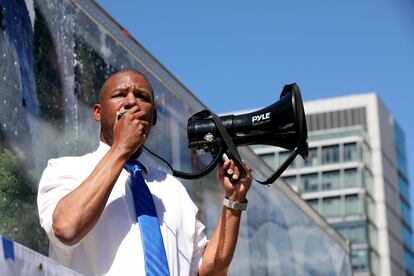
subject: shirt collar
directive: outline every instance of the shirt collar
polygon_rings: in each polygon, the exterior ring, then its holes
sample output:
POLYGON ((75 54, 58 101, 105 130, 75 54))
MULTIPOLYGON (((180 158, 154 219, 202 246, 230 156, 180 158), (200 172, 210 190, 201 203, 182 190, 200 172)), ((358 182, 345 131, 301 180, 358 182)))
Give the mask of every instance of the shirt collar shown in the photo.
MULTIPOLYGON (((104 158, 102 157, 108 152, 111 147, 104 142, 102 141, 100 141, 99 145, 96 151, 96 152, 100 158, 104 158)), ((149 172, 148 166, 142 162, 139 158, 135 159, 140 162, 142 166, 143 172, 146 174, 150 173, 149 172)))

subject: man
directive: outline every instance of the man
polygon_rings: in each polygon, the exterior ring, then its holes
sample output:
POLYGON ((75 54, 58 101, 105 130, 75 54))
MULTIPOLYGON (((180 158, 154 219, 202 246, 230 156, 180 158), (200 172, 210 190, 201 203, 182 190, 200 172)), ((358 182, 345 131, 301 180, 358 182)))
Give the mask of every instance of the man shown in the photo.
MULTIPOLYGON (((131 185, 131 175, 124 167, 126 163, 139 158, 151 128, 156 122, 157 115, 154 106, 154 95, 150 84, 142 74, 133 70, 123 70, 111 76, 101 88, 99 103, 93 106, 93 118, 101 124, 100 143, 97 151, 80 157, 66 157, 50 160, 43 174, 39 185, 38 204, 40 220, 50 239, 50 256, 65 265, 86 275, 144 275, 146 266, 142 241, 140 237, 140 226, 137 222, 131 185)), ((143 165, 143 176, 152 196, 156 209, 170 275, 225 275, 230 264, 236 245, 241 215, 241 211, 236 208, 223 206, 216 229, 209 242, 203 233, 204 226, 196 219, 197 209, 180 182, 171 176, 149 167, 143 165)), ((251 183, 251 178, 240 180, 239 170, 231 159, 218 168, 217 177, 222 185, 230 202, 247 202, 246 195, 251 183)))

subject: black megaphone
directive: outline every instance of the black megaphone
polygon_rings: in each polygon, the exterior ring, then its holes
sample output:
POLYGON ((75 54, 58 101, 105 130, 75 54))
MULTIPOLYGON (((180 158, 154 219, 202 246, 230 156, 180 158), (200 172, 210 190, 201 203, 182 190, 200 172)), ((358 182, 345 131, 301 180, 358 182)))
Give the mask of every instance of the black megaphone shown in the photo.
POLYGON ((271 178, 273 183, 294 159, 298 153, 302 158, 306 159, 308 155, 307 128, 305 114, 299 86, 293 82, 293 84, 285 85, 278 101, 271 105, 262 109, 246 114, 220 116, 218 121, 213 119, 210 113, 200 112, 195 114, 188 120, 187 131, 189 141, 188 145, 194 154, 210 153, 214 156, 223 152, 222 148, 229 148, 229 141, 224 138, 225 136, 230 137, 234 146, 258 145, 257 144, 277 146, 292 151, 291 155, 279 168, 271 178), (219 125, 224 126, 225 131, 224 135, 220 129, 219 125))

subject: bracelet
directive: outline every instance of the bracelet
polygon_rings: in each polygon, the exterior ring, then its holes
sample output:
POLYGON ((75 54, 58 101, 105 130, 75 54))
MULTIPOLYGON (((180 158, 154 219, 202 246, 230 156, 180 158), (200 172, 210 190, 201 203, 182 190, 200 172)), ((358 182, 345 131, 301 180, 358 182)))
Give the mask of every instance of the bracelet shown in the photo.
POLYGON ((240 210, 242 211, 247 209, 248 202, 247 200, 244 202, 233 201, 226 197, 223 200, 223 205, 231 209, 236 210, 240 210))

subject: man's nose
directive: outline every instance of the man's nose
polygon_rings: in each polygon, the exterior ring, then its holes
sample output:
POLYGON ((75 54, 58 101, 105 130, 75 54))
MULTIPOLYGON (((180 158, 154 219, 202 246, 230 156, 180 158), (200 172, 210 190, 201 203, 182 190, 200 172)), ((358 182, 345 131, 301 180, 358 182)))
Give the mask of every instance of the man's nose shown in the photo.
POLYGON ((131 93, 128 93, 125 99, 124 105, 124 109, 128 109, 132 108, 132 107, 137 105, 137 100, 134 94, 135 93, 129 92, 131 93))

